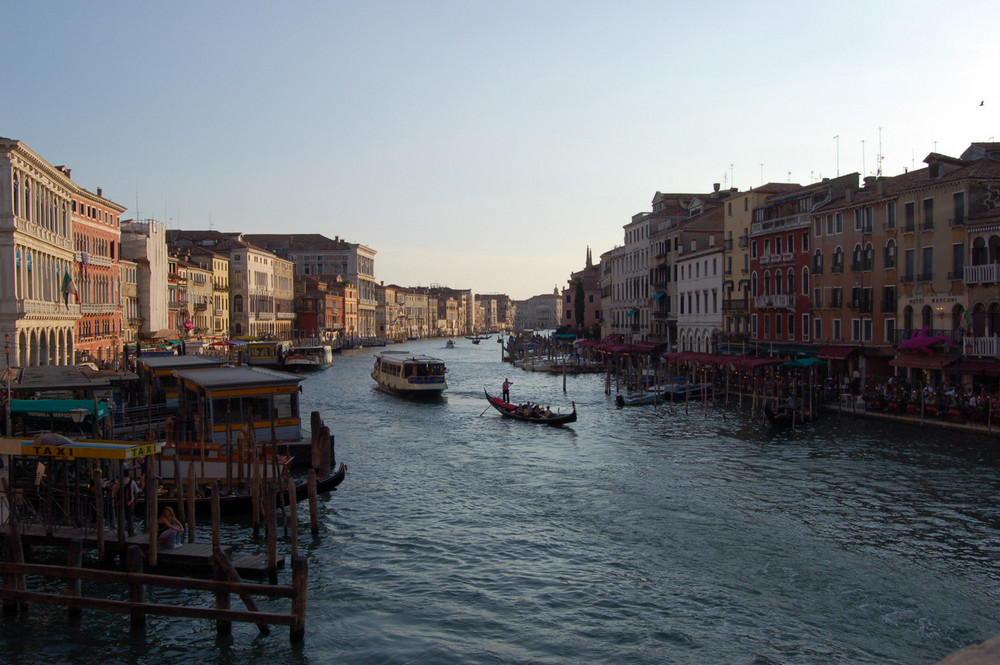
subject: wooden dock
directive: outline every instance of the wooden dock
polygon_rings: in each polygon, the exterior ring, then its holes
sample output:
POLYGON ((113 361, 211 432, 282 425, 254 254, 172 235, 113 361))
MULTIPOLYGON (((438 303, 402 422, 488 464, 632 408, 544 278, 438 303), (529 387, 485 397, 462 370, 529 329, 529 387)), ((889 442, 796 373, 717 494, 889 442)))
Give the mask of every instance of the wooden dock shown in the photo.
MULTIPOLYGON (((20 524, 20 537, 24 543, 29 544, 67 548, 72 540, 80 540, 85 549, 97 549, 97 537, 94 529, 68 526, 49 526, 38 524, 20 524)), ((208 575, 212 572, 212 544, 208 542, 185 543, 178 548, 157 550, 157 569, 182 569, 208 575)), ((231 560, 236 569, 241 575, 256 576, 268 576, 267 557, 262 555, 238 554, 233 556, 233 545, 220 544, 221 549, 231 560)), ((144 557, 148 558, 149 535, 144 532, 126 538, 123 546, 117 539, 105 538, 106 557, 111 558, 117 556, 123 561, 128 546, 137 545, 143 553, 144 557)), ((277 568, 284 568, 285 556, 278 556, 276 562, 277 568)))

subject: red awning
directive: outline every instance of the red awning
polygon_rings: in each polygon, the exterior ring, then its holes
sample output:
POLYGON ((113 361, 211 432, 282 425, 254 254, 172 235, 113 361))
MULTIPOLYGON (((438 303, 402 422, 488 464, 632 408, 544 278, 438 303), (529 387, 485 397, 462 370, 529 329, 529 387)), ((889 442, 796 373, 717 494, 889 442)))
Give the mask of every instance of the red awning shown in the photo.
POLYGON ((817 358, 825 360, 844 360, 854 353, 859 350, 859 347, 853 346, 828 346, 820 348, 817 354, 817 358))
POLYGON ((904 367, 933 370, 941 370, 951 364, 956 360, 952 357, 944 356, 931 356, 913 353, 901 353, 897 358, 890 360, 889 365, 896 367, 904 367))
POLYGON ((963 375, 970 376, 988 376, 995 377, 1000 376, 1000 361, 980 359, 963 359, 952 369, 963 375))

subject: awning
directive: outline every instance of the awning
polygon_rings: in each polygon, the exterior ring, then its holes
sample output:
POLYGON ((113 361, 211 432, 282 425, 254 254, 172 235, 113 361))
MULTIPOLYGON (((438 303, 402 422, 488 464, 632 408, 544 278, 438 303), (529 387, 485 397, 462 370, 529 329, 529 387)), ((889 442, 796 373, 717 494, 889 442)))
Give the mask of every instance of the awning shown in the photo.
MULTIPOLYGON (((93 419, 94 413, 94 400, 60 400, 56 399, 34 400, 12 399, 10 403, 11 415, 19 417, 66 421, 81 422, 85 419, 93 419), (78 415, 78 419, 73 418, 78 415)), ((109 415, 109 407, 104 401, 98 401, 98 419, 103 419, 109 415)))
POLYGON ((626 314, 627 317, 631 317, 638 313, 640 311, 637 309, 633 309, 626 314))
POLYGON ((842 360, 846 359, 854 353, 859 350, 859 347, 853 346, 827 346, 819 349, 817 356, 821 360, 842 360))
POLYGON ((931 356, 913 353, 901 353, 898 357, 889 361, 890 366, 934 370, 941 370, 951 364, 956 360, 952 357, 946 356, 931 356))
POLYGON ((1000 361, 995 360, 975 359, 963 359, 955 366, 949 369, 957 372, 962 375, 971 376, 988 376, 995 377, 1000 376, 1000 361))
POLYGON ((782 363, 782 367, 797 368, 803 368, 823 363, 821 358, 809 357, 807 358, 801 358, 782 363))
POLYGON ((652 299, 655 301, 659 300, 666 295, 665 292, 660 291, 655 294, 652 299))

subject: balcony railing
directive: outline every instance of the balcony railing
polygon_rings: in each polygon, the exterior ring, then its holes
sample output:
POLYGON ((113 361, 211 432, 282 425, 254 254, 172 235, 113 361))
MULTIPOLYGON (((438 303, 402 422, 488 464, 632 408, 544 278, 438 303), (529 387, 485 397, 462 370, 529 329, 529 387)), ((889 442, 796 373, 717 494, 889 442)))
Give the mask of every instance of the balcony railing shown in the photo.
POLYGON ((996 357, 1000 356, 1000 336, 995 335, 979 337, 965 336, 963 340, 963 351, 965 355, 972 356, 981 356, 996 357))
POLYGON ((932 231, 934 228, 934 223, 933 219, 929 220, 925 220, 921 225, 921 231, 932 231))
POLYGON ((779 308, 790 309, 794 307, 794 296, 787 294, 770 295, 758 296, 754 300, 755 308, 760 309, 768 309, 779 308))
POLYGON ((1000 283, 1000 263, 992 263, 994 264, 966 265, 964 268, 964 282, 967 284, 993 284, 1000 283))
POLYGON ((17 307, 18 313, 51 316, 68 316, 76 318, 80 317, 80 305, 72 301, 67 305, 61 301, 57 303, 55 302, 28 300, 17 300, 17 307))
POLYGON ((207 303, 201 302, 199 303, 195 303, 194 306, 194 311, 206 311, 207 309, 207 303))
MULTIPOLYGON (((933 329, 926 333, 930 337, 943 336, 957 344, 961 341, 962 331, 956 330, 933 329)), ((897 344, 910 338, 915 334, 923 330, 921 326, 919 329, 912 329, 908 330, 902 329, 896 329, 893 334, 891 339, 892 343, 897 344)))
POLYGON ((913 233, 915 229, 915 225, 913 221, 907 222, 902 225, 902 229, 903 233, 913 233))
POLYGON ((765 221, 755 222, 751 225, 751 234, 756 235, 756 234, 775 230, 788 230, 805 227, 811 227, 811 218, 809 214, 799 214, 765 221))
POLYGON ((917 281, 926 282, 933 281, 934 276, 932 271, 921 271, 917 276, 917 281))
POLYGON ((744 235, 738 238, 738 244, 740 248, 746 248, 748 245, 748 236, 744 235))

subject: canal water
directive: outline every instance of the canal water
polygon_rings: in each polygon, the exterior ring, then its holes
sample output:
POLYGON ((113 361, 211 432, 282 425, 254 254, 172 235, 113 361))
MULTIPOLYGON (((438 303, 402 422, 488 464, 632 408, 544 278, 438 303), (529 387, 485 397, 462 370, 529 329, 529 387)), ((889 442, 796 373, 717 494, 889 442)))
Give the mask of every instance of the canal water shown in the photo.
MULTIPOLYGON (((462 338, 449 350, 440 339, 399 346, 445 359, 450 387, 439 402, 411 402, 376 392, 370 375, 375 349, 350 351, 303 383, 303 413, 318 409, 335 434, 337 456, 351 467, 343 486, 322 503, 321 536, 304 538, 310 579, 306 642, 292 647, 283 628, 259 638, 253 626, 236 625, 232 640, 217 640, 212 623, 151 618, 144 639, 128 635, 128 618, 91 613, 75 625, 60 610, 38 606, 27 616, 0 622, 0 648, 17 662, 329 663, 741 663, 757 665, 785 663, 933 663, 952 652, 1000 633, 1000 510, 997 506, 1000 460, 995 443, 963 436, 828 415, 794 431, 775 431, 735 406, 688 404, 617 408, 599 376, 560 377, 522 372, 502 363, 496 338, 474 345, 462 338), (565 411, 575 400, 580 420, 567 428, 547 428, 501 419, 484 401, 484 387, 496 394, 504 377, 512 379, 511 401, 531 400, 565 411)), ((246 524, 227 525, 226 540, 249 542, 246 524)))

